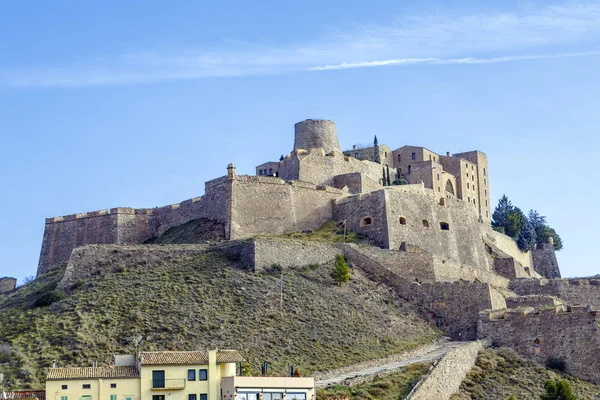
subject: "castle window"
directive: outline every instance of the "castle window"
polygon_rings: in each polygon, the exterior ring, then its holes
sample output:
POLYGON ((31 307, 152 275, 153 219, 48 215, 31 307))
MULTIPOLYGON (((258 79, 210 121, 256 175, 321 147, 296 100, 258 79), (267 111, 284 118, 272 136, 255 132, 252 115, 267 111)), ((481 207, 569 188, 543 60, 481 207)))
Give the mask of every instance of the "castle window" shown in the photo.
POLYGON ((364 226, 372 225, 373 221, 374 220, 370 217, 365 217, 361 219, 360 225, 361 227, 364 226))
POLYGON ((262 169, 259 171, 259 175, 261 175, 262 177, 263 173, 263 170, 262 169))
POLYGON ((476 205, 476 201, 477 200, 473 199, 473 204, 476 205))
POLYGON ((473 174, 472 177, 472 181, 474 181, 475 176, 473 174))
POLYGON ((427 220, 423 220, 422 222, 423 226, 424 227, 428 228, 429 226, 429 222, 427 220))
POLYGON ((448 232, 449 228, 449 224, 446 222, 440 222, 440 229, 443 230, 447 230, 448 232))
POLYGON ((487 190, 484 190, 484 195, 487 196, 487 190))
POLYGON ((406 225, 406 218, 402 216, 399 219, 400 224, 402 225, 406 225))
POLYGON ((467 163, 465 164, 467 169, 468 169, 469 165, 467 163))
POLYGON ((354 154, 355 159, 356 158, 359 158, 359 153, 358 152, 354 154))
POLYGON ((471 188, 470 187, 468 181, 467 184, 467 189, 471 188))
POLYGON ((484 181, 484 185, 487 185, 487 182, 485 178, 484 181))
POLYGON ((468 197, 468 201, 470 204, 470 197, 468 197))
POLYGON ((486 208, 488 205, 488 201, 486 199, 485 203, 486 201, 486 208))
POLYGON ((401 156, 399 153, 398 155, 397 159, 398 157, 398 162, 401 162, 401 156))
POLYGON ((437 190, 438 188, 438 192, 441 192, 441 189, 438 185, 437 190))
POLYGON ((271 169, 273 168, 269 169, 269 175, 273 175, 273 169, 271 169))
POLYGON ((384 157, 387 157, 387 152, 384 152, 384 157))
POLYGON ((408 172, 410 175, 411 171, 411 165, 408 165, 408 172))
POLYGON ((440 176, 438 173, 437 175, 437 179, 439 182, 440 178, 440 176))
POLYGON ((451 194, 454 195, 454 191, 453 186, 451 180, 447 180, 446 184, 445 189, 446 192, 451 194))
POLYGON ((471 169, 474 170, 474 166, 472 164, 471 169))
POLYGON ((487 169, 483 168, 483 173, 484 177, 486 174, 486 170, 487 169))
POLYGON ((431 162, 432 158, 432 155, 429 155, 429 159, 431 162))
POLYGON ((487 210, 486 213, 486 217, 489 217, 489 214, 487 210))
POLYGON ((469 173, 467 171, 466 176, 469 177, 469 173))
POLYGON ((416 160, 416 153, 413 152, 411 156, 412 160, 416 160))

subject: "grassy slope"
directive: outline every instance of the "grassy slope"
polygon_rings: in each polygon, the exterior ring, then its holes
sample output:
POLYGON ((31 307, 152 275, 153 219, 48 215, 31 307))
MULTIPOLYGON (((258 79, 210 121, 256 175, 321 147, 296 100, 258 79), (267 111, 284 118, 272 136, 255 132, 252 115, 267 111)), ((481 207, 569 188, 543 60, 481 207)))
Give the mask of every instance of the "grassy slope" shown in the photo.
POLYGON ((318 390, 317 395, 317 400, 322 400, 340 398, 346 397, 352 400, 396 400, 405 398, 429 368, 430 364, 417 363, 401 369, 397 372, 377 378, 371 382, 365 383, 350 387, 346 386, 335 386, 324 389, 318 390))
POLYGON ((10 343, 14 350, 9 364, 0 364, 0 369, 7 372, 7 386, 42 388, 45 369, 55 357, 60 365, 89 365, 92 359, 98 359, 101 365, 109 361, 112 353, 132 352, 131 337, 140 333, 144 338, 142 350, 191 350, 212 347, 240 349, 256 371, 263 360, 271 361, 273 373, 285 373, 289 364, 295 365, 302 373, 338 367, 403 351, 430 341, 439 334, 401 300, 397 299, 388 291, 355 272, 349 284, 341 287, 334 285, 329 275, 331 267, 325 266, 284 271, 283 312, 280 308, 280 273, 275 271, 256 274, 236 267, 234 262, 212 252, 187 259, 162 260, 119 272, 103 272, 85 285, 79 285, 64 299, 48 307, 32 309, 31 305, 40 294, 53 288, 60 276, 60 271, 41 278, 0 299, 0 342, 10 343))
POLYGON ((532 362, 521 358, 512 350, 501 348, 503 349, 487 349, 480 353, 475 367, 470 372, 461 385, 460 392, 453 396, 451 400, 465 400, 469 399, 480 400, 507 400, 513 394, 517 400, 538 399, 543 392, 543 385, 546 380, 560 378, 567 379, 579 399, 593 399, 595 394, 600 392, 600 387, 559 372, 540 367, 532 362))

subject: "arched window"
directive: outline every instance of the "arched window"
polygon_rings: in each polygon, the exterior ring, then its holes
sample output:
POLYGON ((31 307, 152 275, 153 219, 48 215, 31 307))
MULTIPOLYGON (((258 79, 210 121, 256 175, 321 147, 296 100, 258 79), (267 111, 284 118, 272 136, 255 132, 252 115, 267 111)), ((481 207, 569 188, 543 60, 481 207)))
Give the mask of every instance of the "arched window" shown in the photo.
POLYGON ((449 230, 449 224, 446 222, 440 222, 440 229, 443 230, 449 230))
POLYGON ((406 218, 403 216, 402 215, 399 219, 400 224, 402 225, 406 225, 406 218))
POLYGON ((445 191, 453 195, 455 194, 454 191, 454 189, 451 180, 449 180, 446 182, 445 191))
POLYGON ((411 156, 412 160, 416 160, 416 153, 412 153, 411 156))
POLYGON ((271 167, 269 170, 269 175, 273 175, 273 170, 271 167))
POLYGON ((372 224, 373 222, 373 221, 372 217, 363 217, 361 220, 360 224, 361 228, 363 226, 367 226, 372 224))
POLYGON ((263 170, 261 170, 263 169, 259 170, 259 175, 261 175, 262 177, 263 173, 263 170))
POLYGON ((410 175, 411 171, 411 165, 408 165, 408 172, 410 175))
POLYGON ((423 226, 424 227, 428 228, 429 226, 429 222, 427 220, 423 220, 422 222, 423 226))

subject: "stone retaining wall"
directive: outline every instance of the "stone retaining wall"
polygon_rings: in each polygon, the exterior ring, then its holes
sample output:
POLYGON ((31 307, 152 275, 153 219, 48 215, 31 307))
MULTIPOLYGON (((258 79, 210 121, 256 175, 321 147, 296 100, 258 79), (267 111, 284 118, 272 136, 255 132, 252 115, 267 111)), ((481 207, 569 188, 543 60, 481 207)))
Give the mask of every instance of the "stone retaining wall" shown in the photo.
POLYGON ((479 341, 466 344, 447 353, 436 365, 431 372, 409 395, 406 400, 443 400, 450 399, 453 394, 457 392, 462 382, 470 370, 475 364, 479 351, 484 348, 484 342, 479 341))
POLYGON ((0 294, 9 292, 15 289, 17 281, 15 278, 7 277, 3 277, 5 278, 0 278, 0 294))

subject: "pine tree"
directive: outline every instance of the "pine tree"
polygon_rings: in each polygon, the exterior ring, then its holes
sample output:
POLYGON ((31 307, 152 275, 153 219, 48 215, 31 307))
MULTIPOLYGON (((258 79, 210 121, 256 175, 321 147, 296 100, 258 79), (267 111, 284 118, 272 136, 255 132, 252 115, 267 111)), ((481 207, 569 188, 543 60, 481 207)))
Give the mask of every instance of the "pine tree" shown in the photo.
POLYGON ((495 209, 492 215, 492 225, 496 228, 504 228, 508 225, 508 221, 509 215, 514 209, 514 207, 506 195, 503 195, 495 209))
POLYGON ((529 251, 535 245, 536 241, 536 232, 531 222, 525 217, 524 217, 522 221, 520 232, 518 237, 517 244, 520 250, 525 251, 529 251))
POLYGON ((389 166, 386 165, 387 182, 387 186, 391 186, 391 182, 390 175, 389 166))
POLYGON ((348 267, 343 255, 339 254, 336 257, 336 259, 333 271, 331 272, 331 276, 338 285, 348 282, 350 274, 348 267))
POLYGON ((382 185, 385 186, 387 185, 387 183, 385 167, 382 167, 382 185))
POLYGON ((373 161, 377 163, 381 163, 379 151, 379 147, 378 142, 376 135, 375 134, 374 141, 374 148, 373 161))

